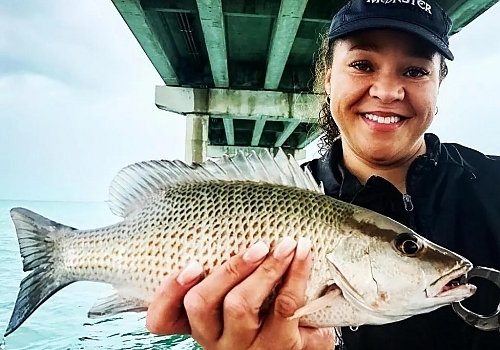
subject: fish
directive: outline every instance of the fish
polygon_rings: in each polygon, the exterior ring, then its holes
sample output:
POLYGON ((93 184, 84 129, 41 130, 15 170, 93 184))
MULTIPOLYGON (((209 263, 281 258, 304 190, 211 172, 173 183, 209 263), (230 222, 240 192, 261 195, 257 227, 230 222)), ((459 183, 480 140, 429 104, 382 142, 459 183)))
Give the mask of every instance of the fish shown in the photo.
MULTIPOLYGON (((306 303, 290 319, 299 319, 299 324, 306 326, 336 328, 344 326, 380 325, 395 322, 466 299, 475 293, 475 285, 455 282, 473 268, 469 260, 427 239, 400 223, 376 212, 334 198, 325 194, 323 183, 317 182, 307 168, 302 168, 292 156, 280 149, 272 154, 268 151, 244 153, 189 164, 179 160, 146 160, 125 166, 112 179, 109 189, 108 206, 121 221, 94 229, 80 229, 54 221, 26 208, 12 207, 10 213, 17 235, 24 272, 29 274, 20 281, 18 293, 4 337, 15 331, 46 301, 68 285, 81 281, 99 282, 111 285, 114 292, 97 300, 87 313, 88 318, 101 318, 128 312, 146 312, 162 280, 194 260, 200 261, 206 276, 230 258, 259 241, 264 241, 271 249, 286 236, 308 238, 311 242, 312 267, 306 290, 306 303)), ((270 304, 277 293, 274 289, 269 296, 270 304)))

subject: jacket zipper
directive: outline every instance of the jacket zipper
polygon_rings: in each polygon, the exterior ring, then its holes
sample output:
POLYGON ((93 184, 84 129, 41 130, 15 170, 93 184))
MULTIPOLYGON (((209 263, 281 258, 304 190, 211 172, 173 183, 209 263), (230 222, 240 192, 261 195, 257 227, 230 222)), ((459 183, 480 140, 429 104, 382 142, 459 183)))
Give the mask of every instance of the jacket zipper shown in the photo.
POLYGON ((403 198, 404 206, 406 211, 409 212, 409 228, 416 231, 417 229, 415 225, 415 221, 413 213, 414 206, 410 195, 406 193, 404 195, 403 193, 403 198))
POLYGON ((412 202, 411 197, 409 194, 405 193, 404 195, 403 193, 403 199, 405 210, 409 212, 413 211, 414 207, 412 202))

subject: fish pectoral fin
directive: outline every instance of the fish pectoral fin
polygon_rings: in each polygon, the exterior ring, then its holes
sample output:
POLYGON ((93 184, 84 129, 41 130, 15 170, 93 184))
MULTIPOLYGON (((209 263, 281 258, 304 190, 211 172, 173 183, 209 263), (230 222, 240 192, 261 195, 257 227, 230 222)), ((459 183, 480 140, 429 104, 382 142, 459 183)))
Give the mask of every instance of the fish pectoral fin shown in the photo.
POLYGON ((341 290, 336 285, 328 286, 327 291, 320 297, 311 301, 302 307, 297 310, 289 319, 290 320, 296 319, 306 315, 308 315, 318 311, 330 305, 334 299, 341 295, 341 290))
POLYGON ((97 300, 88 313, 88 318, 96 318, 115 315, 120 313, 131 312, 140 312, 147 311, 148 307, 147 303, 145 301, 135 298, 125 297, 116 292, 116 293, 108 297, 97 300))

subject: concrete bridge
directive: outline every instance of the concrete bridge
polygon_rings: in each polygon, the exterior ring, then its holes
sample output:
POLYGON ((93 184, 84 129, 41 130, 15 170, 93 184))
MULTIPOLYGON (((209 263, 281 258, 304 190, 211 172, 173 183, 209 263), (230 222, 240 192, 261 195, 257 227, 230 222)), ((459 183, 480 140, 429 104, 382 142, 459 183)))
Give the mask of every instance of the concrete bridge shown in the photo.
MULTIPOLYGON (((319 46, 318 35, 327 31, 331 17, 344 3, 339 0, 112 0, 116 8, 166 84, 155 88, 155 102, 158 108, 180 114, 187 122, 186 149, 186 161, 200 162, 209 157, 235 153, 239 149, 264 149, 274 150, 280 147, 300 159, 305 155, 303 149, 321 134, 316 122, 320 104, 323 98, 315 94, 312 88, 314 64, 319 46)), ((499 0, 439 0, 440 5, 450 14, 454 24, 453 35, 458 32, 499 0)))

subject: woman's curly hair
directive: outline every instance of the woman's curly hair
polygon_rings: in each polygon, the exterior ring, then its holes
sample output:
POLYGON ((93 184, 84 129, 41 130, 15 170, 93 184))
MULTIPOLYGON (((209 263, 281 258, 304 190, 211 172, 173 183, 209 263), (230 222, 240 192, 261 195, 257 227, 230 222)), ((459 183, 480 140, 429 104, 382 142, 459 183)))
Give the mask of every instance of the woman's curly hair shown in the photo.
MULTIPOLYGON (((313 92, 326 97, 320 108, 318 119, 318 126, 323 132, 318 143, 320 154, 324 154, 332 145, 336 138, 340 136, 340 132, 331 114, 329 100, 324 89, 324 84, 326 76, 326 69, 331 66, 334 52, 334 49, 336 41, 329 41, 327 31, 319 36, 320 41, 319 48, 315 65, 315 74, 313 86, 313 92)), ((448 68, 444 57, 441 55, 440 74, 440 79, 442 82, 448 73, 448 68)))
POLYGON ((329 100, 327 100, 327 95, 325 91, 324 85, 326 77, 326 69, 331 66, 333 55, 333 49, 334 42, 330 42, 328 39, 328 33, 326 32, 320 35, 320 42, 317 60, 315 67, 315 77, 313 87, 313 92, 325 96, 325 99, 320 108, 318 119, 318 126, 323 132, 319 140, 318 145, 320 150, 320 154, 324 153, 330 147, 333 142, 340 134, 339 130, 331 114, 329 100))

